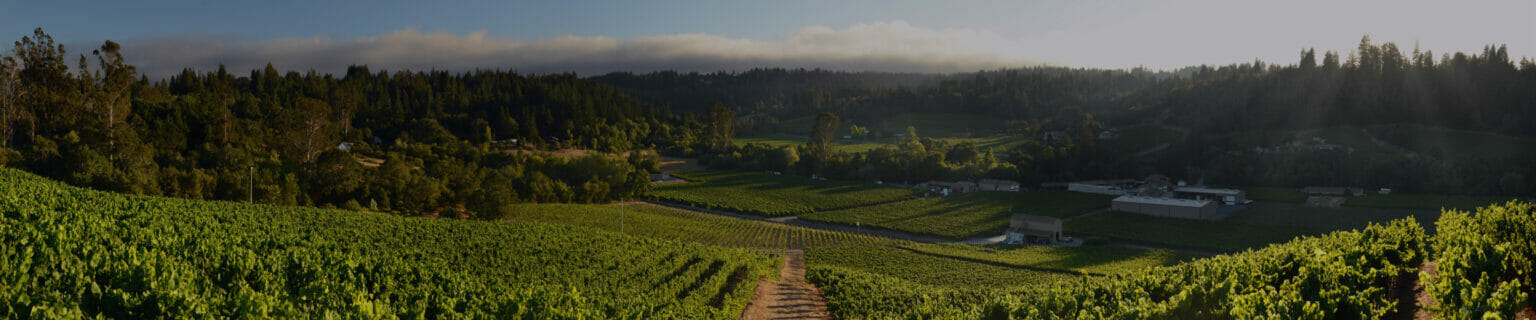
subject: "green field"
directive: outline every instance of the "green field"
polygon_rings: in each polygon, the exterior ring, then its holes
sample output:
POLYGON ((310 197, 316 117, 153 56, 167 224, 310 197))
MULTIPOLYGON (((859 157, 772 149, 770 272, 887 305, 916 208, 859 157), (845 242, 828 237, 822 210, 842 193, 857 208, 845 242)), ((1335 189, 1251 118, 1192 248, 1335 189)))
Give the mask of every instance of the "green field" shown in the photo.
POLYGON ((1228 187, 1242 190, 1246 192, 1246 197, 1251 200, 1258 201, 1296 203, 1305 203, 1307 199, 1307 195, 1301 192, 1299 188, 1273 187, 1228 187))
POLYGON ((1136 125, 1117 129, 1118 136, 1112 139, 1103 139, 1096 141, 1101 147, 1117 152, 1134 154, 1165 143, 1172 145, 1178 144, 1184 141, 1183 134, 1176 130, 1153 125, 1136 125))
POLYGON ((764 248, 787 248, 865 246, 863 245, 886 246, 906 244, 906 241, 853 233, 821 230, 770 222, 735 218, 647 204, 638 204, 617 206, 562 204, 531 204, 517 206, 514 210, 514 222, 535 222, 592 227, 613 231, 623 230, 627 234, 697 243, 731 247, 764 248))
POLYGON ((1151 267, 1169 266, 1205 256, 1169 250, 1147 249, 1111 246, 1052 247, 1038 246, 1016 246, 996 245, 984 246, 957 244, 913 244, 902 247, 915 251, 944 256, 1000 263, 1025 267, 1066 271, 1091 274, 1106 275, 1128 273, 1151 267))
POLYGON ((904 133, 909 126, 914 127, 919 137, 928 137, 943 138, 969 136, 986 136, 1001 133, 1005 127, 1002 118, 970 114, 936 113, 902 113, 882 120, 877 126, 872 126, 871 129, 879 129, 889 133, 904 133))
POLYGON ((1064 232, 1075 235, 1087 235, 1160 245, 1206 249, 1230 252, 1262 247, 1269 244, 1285 242, 1299 236, 1319 234, 1327 230, 1313 228, 1282 226, 1266 226, 1223 221, 1210 221, 1155 217, 1138 214, 1112 211, 1069 220, 1064 223, 1064 232))
MULTIPOLYGON (((778 147, 804 145, 807 141, 807 137, 779 134, 772 134, 770 135, 765 135, 733 138, 733 142, 740 147, 750 143, 760 143, 778 147)), ((893 146, 889 144, 862 140, 858 142, 838 138, 833 140, 833 147, 835 150, 852 153, 863 152, 876 148, 893 146)))
POLYGON ((805 253, 807 267, 837 267, 890 276, 922 285, 955 289, 1011 287, 1044 287, 1060 281, 1077 279, 1075 274, 1031 270, 1020 268, 1013 268, 934 256, 888 247, 853 247, 849 248, 810 248, 805 253))
POLYGON ((1010 213, 1063 217, 1097 208, 1107 207, 1112 196, 1062 191, 1028 192, 1014 192, 982 191, 943 197, 931 197, 842 210, 818 212, 800 216, 804 219, 853 225, 857 223, 894 230, 959 239, 981 236, 999 235, 1008 227, 1010 213))
POLYGON ((1516 198, 1511 196, 1474 196, 1452 195, 1404 194, 1392 194, 1388 195, 1372 195, 1348 198, 1343 205, 1353 207, 1391 208, 1396 209, 1421 209, 1425 210, 1456 209, 1467 211, 1492 204, 1500 204, 1516 198))
POLYGON ((687 318, 737 319, 754 292, 755 279, 776 274, 778 259, 746 250, 696 245, 624 235, 595 229, 532 223, 509 223, 397 217, 348 211, 125 195, 71 187, 12 169, 0 168, 0 240, 0 289, 0 317, 9 318, 687 318))
POLYGON ((673 174, 691 182, 658 186, 647 196, 663 201, 710 209, 723 210, 769 216, 803 215, 816 211, 851 207, 904 199, 917 195, 917 190, 846 181, 817 180, 801 177, 753 172, 727 171, 705 171, 673 174))
POLYGON ((1412 125, 1370 127, 1369 131, 1380 139, 1408 150, 1433 157, 1452 159, 1459 162, 1476 161, 1490 161, 1527 160, 1536 159, 1536 138, 1509 136, 1486 133, 1444 129, 1412 125))

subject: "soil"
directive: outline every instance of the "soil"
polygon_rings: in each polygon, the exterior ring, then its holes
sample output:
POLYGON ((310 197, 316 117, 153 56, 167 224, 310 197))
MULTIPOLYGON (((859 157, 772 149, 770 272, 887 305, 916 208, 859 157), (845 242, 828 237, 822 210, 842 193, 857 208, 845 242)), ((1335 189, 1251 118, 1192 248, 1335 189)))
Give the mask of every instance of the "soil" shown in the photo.
POLYGON ((780 277, 778 281, 765 279, 759 281, 755 294, 744 311, 741 319, 832 319, 827 311, 826 302, 820 290, 805 281, 805 268, 803 250, 788 250, 785 255, 785 262, 780 271, 780 277))

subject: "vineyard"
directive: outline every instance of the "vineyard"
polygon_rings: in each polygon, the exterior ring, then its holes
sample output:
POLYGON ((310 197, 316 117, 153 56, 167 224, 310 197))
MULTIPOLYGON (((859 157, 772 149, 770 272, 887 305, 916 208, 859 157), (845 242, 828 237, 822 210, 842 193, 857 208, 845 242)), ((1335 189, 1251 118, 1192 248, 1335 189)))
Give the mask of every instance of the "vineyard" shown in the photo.
POLYGON ((982 246, 958 244, 914 244, 901 247, 926 254, 1011 265, 1029 268, 1055 270, 1078 273, 1105 275, 1128 273, 1151 267, 1168 266, 1200 258, 1205 256, 1175 251, 1111 246, 1050 247, 1042 246, 982 246))
POLYGON ((614 206, 554 204, 538 204, 534 205, 520 205, 515 208, 515 221, 573 225, 599 228, 611 231, 623 231, 628 234, 729 247, 758 248, 780 248, 799 249, 813 247, 886 246, 906 244, 905 241, 853 233, 821 230, 763 221, 740 219, 646 204, 614 206))
POLYGON ((1272 225, 1255 225, 1222 221, 1207 221, 1147 216, 1139 214, 1111 211, 1066 221, 1063 225, 1064 231, 1070 234, 1096 236, 1138 242, 1179 247, 1197 248, 1230 252, 1262 247, 1274 243, 1282 243, 1297 237, 1322 233, 1328 229, 1272 225))
POLYGON ((752 295, 756 279, 776 275, 777 259, 748 251, 634 237, 594 229, 531 223, 494 223, 372 215, 346 211, 122 195, 67 186, 12 169, 0 170, 0 242, 0 315, 6 318, 447 318, 736 318, 752 295))
POLYGON ((1526 311, 1525 317, 1533 316, 1530 310, 1536 306, 1536 257, 1536 207, 1529 203, 1510 202, 1504 205, 1488 206, 1473 213, 1457 210, 1446 211, 1437 223, 1437 233, 1433 238, 1433 247, 1436 253, 1436 276, 1421 275, 1424 286, 1439 305, 1430 308, 1446 319, 1488 318, 1495 314, 1501 319, 1514 319, 1517 312, 1526 311))
POLYGON ((812 268, 825 267, 853 270, 897 278, 922 286, 949 289, 977 289, 999 287, 1025 287, 1046 286, 1059 281, 1078 279, 1076 274, 1065 272, 1040 271, 967 261, 919 253, 891 247, 854 247, 850 248, 814 248, 805 250, 806 264, 812 268))
POLYGON ((859 206, 905 199, 916 195, 916 190, 889 187, 867 183, 840 181, 816 180, 803 177, 787 176, 753 172, 721 171, 680 173, 674 174, 691 182, 658 186, 647 195, 658 200, 708 209, 725 210, 767 216, 783 216, 807 214, 816 211, 859 206))
POLYGON ((841 223, 852 225, 857 223, 906 232, 934 235, 958 240, 972 237, 999 235, 1008 227, 1011 213, 1061 217, 1109 206, 1111 196, 1065 191, 1050 191, 1046 192, 972 192, 952 196, 907 200, 870 206, 833 211, 818 212, 801 216, 802 219, 818 221, 841 223))
POLYGON ((1048 286, 1001 288, 984 291, 945 289, 863 269, 834 266, 813 266, 808 277, 826 293, 830 310, 840 318, 1014 318, 1167 319, 1210 318, 1222 319, 1293 318, 1319 319, 1330 318, 1375 319, 1395 310, 1395 301, 1389 290, 1396 281, 1410 274, 1426 257, 1426 236, 1422 226, 1408 218, 1358 231, 1339 232, 1317 237, 1308 237, 1254 251, 1221 256, 1115 276, 1081 278, 1077 281, 1057 281, 1048 286))

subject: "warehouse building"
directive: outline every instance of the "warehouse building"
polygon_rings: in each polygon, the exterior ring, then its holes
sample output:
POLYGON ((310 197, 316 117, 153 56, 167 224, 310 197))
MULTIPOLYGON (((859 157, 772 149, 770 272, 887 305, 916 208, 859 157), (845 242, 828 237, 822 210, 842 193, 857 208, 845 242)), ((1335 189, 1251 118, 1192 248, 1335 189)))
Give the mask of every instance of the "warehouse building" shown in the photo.
POLYGON ((1243 190, 1194 187, 1181 187, 1174 189, 1176 197, 1184 199, 1218 201, 1225 205, 1232 205, 1245 204, 1249 202, 1246 198, 1246 194, 1243 190))
POLYGON ((1013 214, 1010 219, 1010 226, 1006 233, 1004 243, 1009 244, 1057 244, 1064 241, 1062 234, 1062 223, 1059 218, 1019 214, 1013 214))
POLYGON ((1216 202, 1208 200, 1201 200, 1130 196, 1122 196, 1113 200, 1111 208, 1114 210, 1160 217, 1207 220, 1215 218, 1219 214, 1216 202))

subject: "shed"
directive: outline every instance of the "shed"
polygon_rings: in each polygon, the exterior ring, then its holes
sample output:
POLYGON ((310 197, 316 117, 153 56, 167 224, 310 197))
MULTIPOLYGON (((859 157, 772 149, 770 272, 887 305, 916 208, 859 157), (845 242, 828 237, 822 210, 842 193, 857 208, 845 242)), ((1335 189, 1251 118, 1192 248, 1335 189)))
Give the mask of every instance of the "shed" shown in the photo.
POLYGON ((1020 214, 1013 214, 1010 218, 1010 226, 1006 233, 1004 243, 1013 244, 1025 244, 1032 243, 1055 244, 1063 241, 1062 230, 1062 222, 1059 218, 1051 217, 1020 214))

